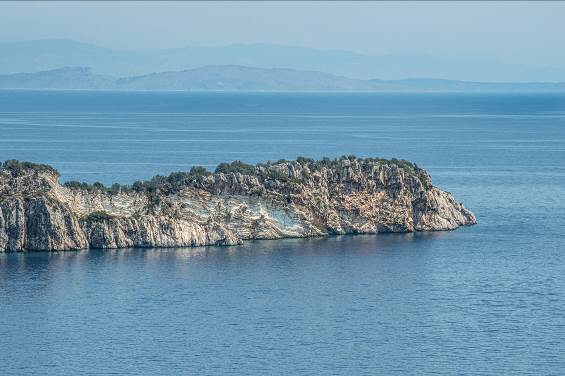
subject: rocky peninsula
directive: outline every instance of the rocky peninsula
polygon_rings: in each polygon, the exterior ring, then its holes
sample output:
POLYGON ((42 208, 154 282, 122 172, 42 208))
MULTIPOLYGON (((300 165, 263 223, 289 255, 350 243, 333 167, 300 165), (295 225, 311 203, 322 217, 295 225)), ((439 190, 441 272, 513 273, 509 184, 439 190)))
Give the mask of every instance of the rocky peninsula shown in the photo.
POLYGON ((309 158, 252 165, 241 162, 221 163, 213 174, 201 167, 193 167, 190 172, 179 172, 130 185, 115 184, 108 188, 99 183, 91 184, 75 182, 59 183, 59 173, 51 166, 12 160, 4 162, 0 169, 0 251, 24 251, 33 250, 58 251, 92 248, 175 247, 213 245, 234 245, 250 239, 272 239, 347 234, 372 234, 396 232, 451 230, 476 223, 475 215, 454 199, 451 194, 434 187, 426 171, 407 161, 346 156, 336 159, 313 160, 309 158))

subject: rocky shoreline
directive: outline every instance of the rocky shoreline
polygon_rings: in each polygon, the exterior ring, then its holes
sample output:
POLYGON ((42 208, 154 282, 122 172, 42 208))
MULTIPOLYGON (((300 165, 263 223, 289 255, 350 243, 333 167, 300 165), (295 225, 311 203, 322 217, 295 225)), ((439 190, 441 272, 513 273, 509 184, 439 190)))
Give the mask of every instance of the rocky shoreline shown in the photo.
POLYGON ((453 230, 457 227, 476 223, 476 216, 454 199, 451 194, 433 186, 426 171, 407 161, 370 158, 363 159, 351 156, 331 160, 326 158, 317 161, 307 158, 254 165, 237 162, 220 164, 214 174, 197 167, 186 173, 173 173, 167 177, 157 176, 150 181, 137 182, 130 186, 115 185, 108 187, 75 182, 59 183, 59 174, 50 166, 25 162, 5 161, 0 169, 0 251, 57 251, 93 248, 176 247, 214 245, 234 245, 250 239, 273 239, 344 234, 371 234, 398 232, 453 230))

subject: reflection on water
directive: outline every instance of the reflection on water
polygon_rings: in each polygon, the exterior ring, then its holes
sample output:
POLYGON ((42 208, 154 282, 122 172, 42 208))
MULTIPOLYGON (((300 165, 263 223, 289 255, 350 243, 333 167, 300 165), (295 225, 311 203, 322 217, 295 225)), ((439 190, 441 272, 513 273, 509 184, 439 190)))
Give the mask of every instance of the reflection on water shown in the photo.
POLYGON ((34 252, 0 253, 0 266, 4 269, 10 268, 12 272, 25 273, 31 272, 40 273, 61 270, 79 265, 99 266, 108 263, 114 264, 149 261, 172 262, 176 265, 184 263, 215 263, 245 261, 250 257, 254 258, 271 257, 280 258, 281 255, 306 257, 311 256, 338 254, 359 255, 378 252, 386 252, 393 249, 396 254, 404 249, 409 250, 417 243, 421 247, 434 239, 450 236, 451 232, 446 231, 436 232, 366 235, 354 235, 332 236, 303 239, 299 238, 291 239, 246 241, 243 245, 224 247, 209 246, 197 247, 157 248, 134 248, 101 250, 97 249, 63 252, 34 252))
POLYGON ((559 329, 565 326, 564 271, 564 254, 549 241, 542 255, 525 234, 521 250, 508 248, 510 236, 500 235, 498 241, 481 242, 483 230, 480 225, 451 232, 370 235, 248 242, 241 246, 164 249, 133 249, 0 255, 0 346, 11 349, 0 356, 4 374, 106 374, 120 370, 120 374, 184 374, 188 368, 199 374, 272 374, 283 368, 293 374, 376 374, 409 373, 417 368, 420 374, 455 374, 472 369, 475 374, 503 373, 510 368, 513 374, 528 374, 543 368, 545 375, 561 368, 564 348, 559 329))

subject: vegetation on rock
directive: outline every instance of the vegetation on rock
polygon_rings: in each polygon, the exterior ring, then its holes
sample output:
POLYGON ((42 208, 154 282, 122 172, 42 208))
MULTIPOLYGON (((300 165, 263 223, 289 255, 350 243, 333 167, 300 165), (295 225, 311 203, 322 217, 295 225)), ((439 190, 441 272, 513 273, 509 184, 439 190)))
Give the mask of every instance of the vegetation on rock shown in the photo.
POLYGON ((98 211, 94 211, 82 218, 85 220, 90 221, 94 221, 96 222, 109 220, 115 217, 105 211, 99 210, 98 211))
POLYGON ((30 162, 14 160, 7 160, 2 164, 0 164, 1 168, 9 171, 16 176, 21 174, 26 171, 31 171, 39 173, 50 173, 60 177, 60 175, 57 170, 51 166, 46 164, 41 164, 30 162))
POLYGON ((449 194, 431 186, 430 176, 415 164, 402 160, 364 159, 349 155, 334 159, 324 158, 320 160, 299 156, 295 161, 279 161, 253 165, 240 161, 220 164, 214 174, 201 167, 194 166, 189 172, 177 172, 128 185, 115 184, 107 187, 100 183, 67 182, 64 188, 57 180, 55 170, 49 166, 8 160, 0 167, 0 251, 43 250, 66 250, 88 248, 158 247, 239 244, 246 239, 270 239, 344 234, 448 230, 475 223, 477 218, 449 194))
MULTIPOLYGON (((432 186, 425 171, 413 163, 402 159, 360 158, 353 155, 343 156, 332 159, 325 157, 319 160, 302 156, 297 157, 296 161, 290 161, 283 159, 273 162, 269 161, 255 165, 238 160, 228 163, 221 163, 216 167, 214 174, 226 174, 235 173, 256 176, 263 181, 275 181, 282 184, 291 183, 298 184, 309 178, 311 174, 324 168, 336 168, 345 161, 358 163, 365 170, 381 164, 395 165, 409 174, 417 177, 427 190, 432 186), (288 172, 275 168, 278 165, 297 163, 304 168, 300 176, 290 176, 288 172)), ((64 186, 71 189, 112 194, 132 192, 145 193, 152 197, 162 194, 168 194, 177 192, 182 189, 199 185, 205 177, 213 174, 202 166, 193 166, 189 172, 174 172, 167 176, 157 175, 147 181, 136 181, 130 185, 115 183, 109 187, 99 182, 91 183, 72 181, 65 182, 64 186)), ((47 172, 59 175, 57 171, 49 165, 9 160, 3 163, 1 168, 9 170, 14 174, 19 174, 26 169, 38 172, 47 172)))
POLYGON ((215 173, 225 173, 223 174, 232 173, 239 173, 245 175, 251 175, 255 173, 255 166, 250 164, 245 163, 239 160, 237 160, 230 163, 221 163, 215 168, 215 173))

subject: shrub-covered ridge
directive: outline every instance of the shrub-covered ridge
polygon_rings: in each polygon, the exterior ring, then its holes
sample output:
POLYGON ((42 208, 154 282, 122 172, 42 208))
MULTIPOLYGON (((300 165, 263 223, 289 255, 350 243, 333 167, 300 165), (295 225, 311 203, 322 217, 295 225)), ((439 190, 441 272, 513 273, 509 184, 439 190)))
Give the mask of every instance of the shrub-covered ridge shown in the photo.
MULTIPOLYGON (((373 158, 359 158, 353 155, 332 159, 325 157, 319 160, 306 157, 298 157, 295 162, 283 159, 272 162, 261 163, 254 165, 239 160, 220 163, 212 173, 202 166, 193 166, 189 172, 173 172, 167 176, 157 175, 147 181, 136 181, 132 184, 123 184, 115 183, 108 187, 99 182, 91 183, 72 181, 68 181, 63 184, 68 188, 85 190, 90 192, 101 191, 111 194, 131 191, 153 193, 157 192, 166 193, 174 193, 184 188, 198 186, 202 183, 203 178, 215 174, 228 174, 232 173, 257 177, 262 181, 275 181, 279 183, 293 183, 298 184, 308 179, 312 173, 319 171, 323 168, 334 169, 339 166, 345 161, 354 162, 371 168, 377 165, 393 165, 401 168, 409 174, 417 176, 427 188, 429 184, 427 172, 408 160, 373 158), (298 163, 303 169, 303 173, 299 176, 292 176, 278 168, 291 163, 298 163)), ((45 165, 37 165, 41 166, 52 167, 45 165)))
POLYGON ((212 173, 197 165, 187 172, 178 172, 127 185, 113 184, 109 188, 100 183, 91 184, 76 182, 59 183, 57 172, 50 166, 26 162, 6 161, 0 169, 0 251, 45 250, 63 250, 87 248, 170 247, 238 244, 247 239, 271 239, 346 234, 448 230, 475 223, 475 216, 449 194, 433 186, 427 173, 409 161, 345 156, 340 158, 315 160, 301 157, 294 161, 281 160, 253 165, 240 161, 221 163, 212 173))

